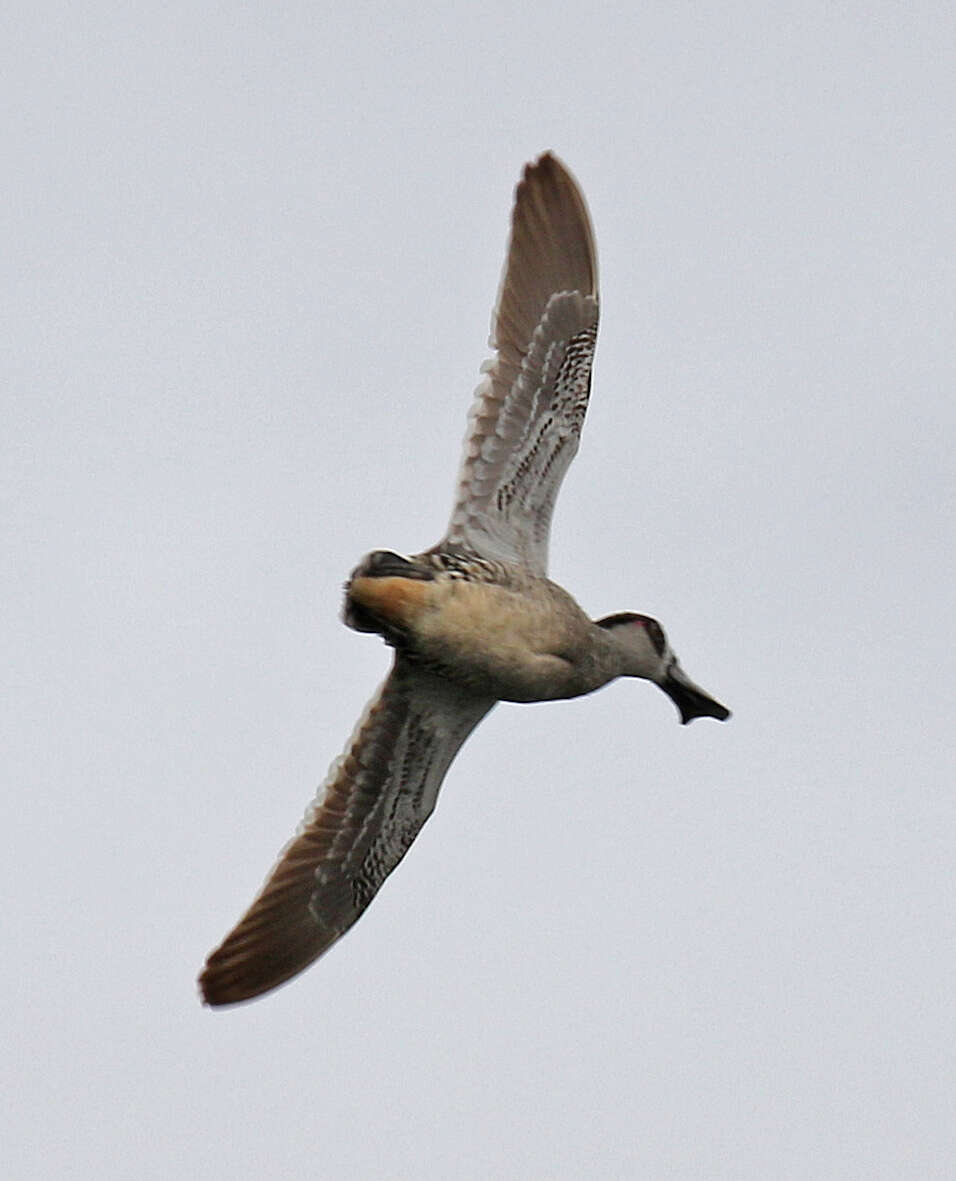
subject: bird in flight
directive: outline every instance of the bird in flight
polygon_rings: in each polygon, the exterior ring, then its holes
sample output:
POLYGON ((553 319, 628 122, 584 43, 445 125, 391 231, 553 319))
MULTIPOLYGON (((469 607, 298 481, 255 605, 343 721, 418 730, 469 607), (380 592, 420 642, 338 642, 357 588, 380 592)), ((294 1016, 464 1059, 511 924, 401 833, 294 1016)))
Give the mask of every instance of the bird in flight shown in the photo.
POLYGON ((379 633, 394 650, 392 668, 250 908, 208 959, 199 979, 204 1002, 216 1006, 244 1001, 273 989, 306 968, 353 925, 407 851, 432 811, 447 768, 467 736, 498 701, 534 702, 586 695, 622 675, 650 680, 672 698, 684 724, 702 715, 724 720, 730 712, 685 675, 658 621, 629 611, 592 621, 567 592, 546 577, 551 515, 561 482, 577 450, 588 401, 599 314, 596 253, 588 209, 575 179, 555 156, 547 152, 526 167, 516 191, 508 253, 492 322, 492 355, 473 401, 450 525, 439 544, 409 559, 389 551, 372 551, 353 572, 345 589, 344 622, 357 631, 379 633))

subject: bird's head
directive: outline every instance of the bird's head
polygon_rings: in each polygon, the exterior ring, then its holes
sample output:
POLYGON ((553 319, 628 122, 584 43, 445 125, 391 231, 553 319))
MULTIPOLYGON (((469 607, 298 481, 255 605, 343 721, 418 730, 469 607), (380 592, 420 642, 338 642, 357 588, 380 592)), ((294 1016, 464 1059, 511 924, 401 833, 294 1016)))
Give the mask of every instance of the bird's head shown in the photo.
POLYGON ((622 675, 648 679, 655 683, 675 702, 684 725, 697 717, 709 716, 725 721, 730 715, 730 711, 693 682, 684 672, 668 642, 662 627, 654 618, 637 613, 626 612, 612 615, 596 621, 618 648, 622 658, 622 675))

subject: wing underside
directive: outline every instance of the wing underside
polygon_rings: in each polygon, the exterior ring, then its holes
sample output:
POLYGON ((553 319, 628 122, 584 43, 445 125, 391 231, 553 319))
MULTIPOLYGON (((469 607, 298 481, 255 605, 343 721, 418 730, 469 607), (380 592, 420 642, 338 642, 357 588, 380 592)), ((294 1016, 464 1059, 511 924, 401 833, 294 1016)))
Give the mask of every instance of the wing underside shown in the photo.
POLYGON ((455 504, 444 544, 459 545, 488 557, 524 564, 537 573, 545 574, 551 515, 560 485, 577 448, 587 406, 598 323, 597 261, 589 216, 577 183, 555 157, 547 153, 527 168, 517 190, 507 259, 493 318, 491 343, 497 354, 486 364, 470 415, 455 504))
POLYGON ((446 680, 439 681, 397 654, 390 674, 366 710, 344 754, 333 764, 326 782, 250 908, 226 939, 209 957, 199 980, 205 1001, 216 1006, 252 998, 279 985, 313 962, 359 918, 390 872, 397 866, 433 809, 446 770, 466 737, 494 703, 475 697, 446 680))

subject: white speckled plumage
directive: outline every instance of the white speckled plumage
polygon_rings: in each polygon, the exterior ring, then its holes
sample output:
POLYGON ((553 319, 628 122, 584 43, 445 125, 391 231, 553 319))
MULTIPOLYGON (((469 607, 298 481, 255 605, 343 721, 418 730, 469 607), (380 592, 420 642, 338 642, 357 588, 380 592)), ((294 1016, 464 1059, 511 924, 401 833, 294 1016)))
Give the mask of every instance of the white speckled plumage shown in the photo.
POLYGON ((226 939, 209 957, 199 982, 207 1004, 221 1005, 249 999, 282 984, 318 957, 355 922, 405 853, 433 809, 444 774, 465 738, 498 700, 537 701, 586 694, 620 675, 650 679, 673 698, 685 723, 698 716, 728 717, 728 710, 687 679, 656 620, 629 612, 592 622, 569 594, 546 578, 550 518, 563 477, 577 449, 588 400, 598 321, 597 263, 590 221, 580 189, 563 165, 549 152, 527 167, 517 190, 508 254, 493 318, 491 359, 473 403, 450 527, 439 545, 410 559, 382 550, 369 554, 346 585, 345 622, 357 630, 379 632, 395 650, 393 667, 256 899, 226 939))
POLYGON ((517 190, 510 243, 492 321, 490 343, 496 354, 486 365, 469 417, 455 506, 444 542, 545 573, 551 513, 565 473, 576 451, 587 406, 599 315, 596 249, 587 208, 575 180, 549 153, 528 169, 517 190))

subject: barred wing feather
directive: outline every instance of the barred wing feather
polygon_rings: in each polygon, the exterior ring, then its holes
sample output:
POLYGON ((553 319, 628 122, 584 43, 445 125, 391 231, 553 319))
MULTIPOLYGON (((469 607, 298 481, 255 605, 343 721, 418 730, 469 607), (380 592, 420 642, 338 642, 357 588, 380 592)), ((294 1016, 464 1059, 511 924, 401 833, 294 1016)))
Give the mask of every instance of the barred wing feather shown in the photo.
POLYGON ((459 747, 495 702, 474 696, 448 680, 440 680, 397 655, 391 672, 364 714, 344 754, 333 765, 326 782, 250 908, 217 950, 210 955, 199 981, 204 999, 211 1005, 228 1004, 252 998, 279 985, 313 962, 359 918, 386 878, 399 863, 433 809, 442 780, 459 747))
POLYGON ((592 230, 585 202, 573 177, 555 157, 548 153, 527 167, 517 190, 507 260, 493 318, 491 343, 497 354, 487 364, 473 404, 451 522, 442 545, 461 546, 486 557, 523 564, 538 574, 546 573, 551 514, 560 485, 577 448, 588 401, 598 322, 597 262, 592 230))

